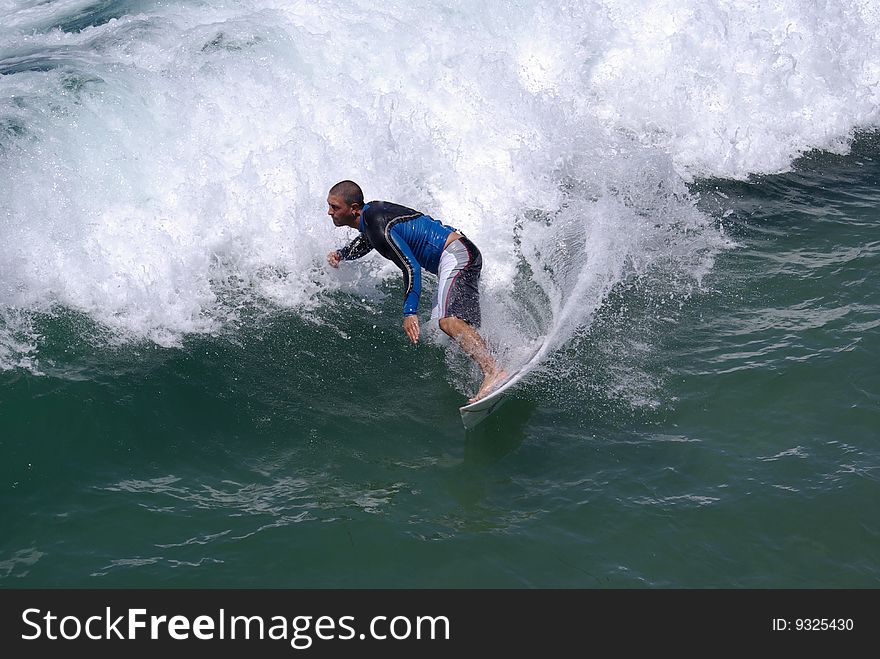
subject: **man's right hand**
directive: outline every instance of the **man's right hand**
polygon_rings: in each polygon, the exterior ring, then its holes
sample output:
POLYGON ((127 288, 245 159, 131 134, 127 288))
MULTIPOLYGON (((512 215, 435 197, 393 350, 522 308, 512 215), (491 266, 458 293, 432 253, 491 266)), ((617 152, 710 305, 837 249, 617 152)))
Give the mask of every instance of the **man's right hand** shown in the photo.
POLYGON ((341 260, 341 255, 337 249, 328 253, 327 258, 328 263, 334 268, 338 268, 339 264, 341 260))

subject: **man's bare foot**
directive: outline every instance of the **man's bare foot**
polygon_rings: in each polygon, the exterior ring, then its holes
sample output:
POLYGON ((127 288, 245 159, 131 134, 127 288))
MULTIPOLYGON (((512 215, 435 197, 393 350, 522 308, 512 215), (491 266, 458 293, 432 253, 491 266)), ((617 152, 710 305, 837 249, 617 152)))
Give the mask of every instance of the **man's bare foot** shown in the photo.
POLYGON ((477 393, 469 399, 469 403, 474 403, 487 395, 502 384, 508 379, 509 375, 506 370, 501 369, 494 373, 485 377, 481 386, 477 393))

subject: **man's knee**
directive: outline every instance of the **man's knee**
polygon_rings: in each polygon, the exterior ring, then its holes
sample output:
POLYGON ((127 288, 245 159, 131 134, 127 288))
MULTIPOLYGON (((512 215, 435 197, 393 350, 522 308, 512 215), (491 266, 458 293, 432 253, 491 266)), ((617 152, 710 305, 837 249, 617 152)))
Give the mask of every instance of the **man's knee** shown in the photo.
POLYGON ((439 319, 438 323, 441 330, 447 334, 454 337, 461 333, 463 329, 462 325, 465 325, 464 321, 453 316, 449 316, 439 319))

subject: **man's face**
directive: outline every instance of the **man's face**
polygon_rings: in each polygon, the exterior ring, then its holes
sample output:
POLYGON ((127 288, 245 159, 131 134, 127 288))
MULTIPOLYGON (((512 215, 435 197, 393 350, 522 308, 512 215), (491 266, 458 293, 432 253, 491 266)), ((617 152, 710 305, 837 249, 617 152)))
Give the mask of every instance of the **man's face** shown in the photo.
POLYGON ((345 226, 351 226, 357 218, 355 211, 356 204, 354 205, 347 204, 342 198, 336 195, 329 195, 327 199, 328 207, 328 214, 333 220, 334 225, 338 227, 345 226))

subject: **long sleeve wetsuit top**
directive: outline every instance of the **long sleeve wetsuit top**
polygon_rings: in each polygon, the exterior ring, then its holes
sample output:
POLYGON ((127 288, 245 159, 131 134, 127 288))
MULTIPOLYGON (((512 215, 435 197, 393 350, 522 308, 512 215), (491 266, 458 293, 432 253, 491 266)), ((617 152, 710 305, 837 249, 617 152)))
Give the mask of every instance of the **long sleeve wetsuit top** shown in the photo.
POLYGON ((439 261, 449 234, 456 230, 416 210, 384 201, 372 201, 363 206, 358 227, 361 234, 339 252, 343 260, 352 260, 363 257, 373 249, 392 261, 401 269, 404 279, 404 315, 416 314, 421 290, 421 268, 437 275, 439 261))

